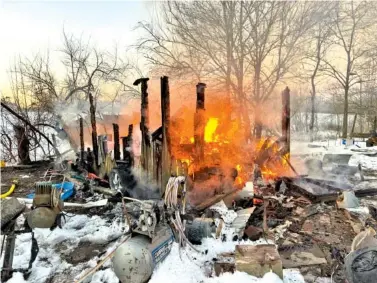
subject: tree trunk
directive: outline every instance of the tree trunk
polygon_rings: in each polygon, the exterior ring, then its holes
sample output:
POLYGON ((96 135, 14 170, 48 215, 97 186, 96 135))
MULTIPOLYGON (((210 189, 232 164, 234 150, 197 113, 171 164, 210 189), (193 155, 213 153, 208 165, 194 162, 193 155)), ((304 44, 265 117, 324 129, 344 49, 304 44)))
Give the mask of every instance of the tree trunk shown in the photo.
POLYGON ((56 144, 53 144, 49 138, 43 133, 40 131, 33 125, 27 120, 18 114, 14 111, 8 106, 5 103, 1 102, 1 106, 7 110, 10 113, 22 121, 30 127, 30 129, 38 133, 43 137, 45 138, 48 143, 52 145, 57 156, 61 155, 60 154, 56 146, 56 144))
POLYGON ((259 59, 257 57, 257 63, 255 67, 254 91, 255 107, 255 127, 254 131, 256 139, 260 139, 262 135, 262 131, 263 129, 261 117, 262 107, 262 103, 260 93, 260 79, 261 63, 259 59))
POLYGON ((90 117, 92 129, 92 142, 94 158, 95 169, 95 171, 98 166, 98 140, 97 136, 96 119, 95 112, 96 114, 96 107, 94 102, 94 98, 91 92, 88 93, 90 105, 90 117))
POLYGON ((31 163, 29 148, 30 143, 27 134, 25 127, 20 125, 15 125, 14 128, 15 133, 15 137, 17 141, 18 147, 18 156, 20 164, 24 165, 27 164, 31 163))
POLYGON ((312 79, 312 86, 311 103, 311 116, 309 128, 310 130, 310 141, 313 142, 314 138, 314 132, 315 114, 315 105, 316 91, 314 82, 312 79))
POLYGON ((348 130, 348 94, 349 90, 347 86, 345 88, 345 94, 344 98, 345 98, 344 104, 343 117, 342 136, 342 138, 347 138, 348 130))
POLYGON ((357 114, 356 112, 354 118, 351 131, 350 136, 351 139, 353 136, 356 123, 357 118, 357 114))

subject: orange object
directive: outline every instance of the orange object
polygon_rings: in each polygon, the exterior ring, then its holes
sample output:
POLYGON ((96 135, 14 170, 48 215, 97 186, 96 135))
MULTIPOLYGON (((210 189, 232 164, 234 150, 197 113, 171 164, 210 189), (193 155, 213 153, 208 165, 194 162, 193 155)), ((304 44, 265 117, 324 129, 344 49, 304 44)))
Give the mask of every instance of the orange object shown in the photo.
POLYGON ((253 200, 253 204, 255 205, 263 203, 263 200, 255 198, 253 200))
POLYGON ((88 173, 87 178, 90 179, 100 179, 96 174, 92 173, 88 173))

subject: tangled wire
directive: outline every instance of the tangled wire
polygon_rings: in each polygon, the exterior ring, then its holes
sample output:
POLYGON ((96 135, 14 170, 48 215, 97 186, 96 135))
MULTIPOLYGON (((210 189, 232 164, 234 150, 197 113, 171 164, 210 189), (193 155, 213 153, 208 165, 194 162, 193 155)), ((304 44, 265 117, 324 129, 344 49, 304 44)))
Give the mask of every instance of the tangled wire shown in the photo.
POLYGON ((198 252, 200 252, 190 243, 185 234, 185 224, 186 220, 181 220, 181 215, 184 215, 186 211, 186 186, 185 177, 181 176, 176 177, 170 177, 166 186, 164 202, 168 210, 171 214, 170 220, 173 224, 175 228, 178 233, 180 246, 185 247, 187 243, 191 248, 198 252), (178 199, 180 186, 183 182, 183 189, 182 189, 180 201, 178 199))

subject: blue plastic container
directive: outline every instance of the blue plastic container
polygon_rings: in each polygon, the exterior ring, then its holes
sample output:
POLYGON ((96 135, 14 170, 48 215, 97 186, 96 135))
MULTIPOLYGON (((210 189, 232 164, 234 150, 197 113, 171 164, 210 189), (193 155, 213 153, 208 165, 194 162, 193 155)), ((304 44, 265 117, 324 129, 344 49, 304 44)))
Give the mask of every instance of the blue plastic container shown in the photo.
MULTIPOLYGON (((75 192, 74 189, 74 183, 72 182, 65 182, 63 183, 53 184, 53 188, 55 189, 59 189, 63 188, 62 194, 61 195, 61 199, 64 201, 73 196, 75 192)), ((34 198, 35 194, 36 193, 32 193, 32 194, 27 195, 27 198, 32 199, 34 198)))

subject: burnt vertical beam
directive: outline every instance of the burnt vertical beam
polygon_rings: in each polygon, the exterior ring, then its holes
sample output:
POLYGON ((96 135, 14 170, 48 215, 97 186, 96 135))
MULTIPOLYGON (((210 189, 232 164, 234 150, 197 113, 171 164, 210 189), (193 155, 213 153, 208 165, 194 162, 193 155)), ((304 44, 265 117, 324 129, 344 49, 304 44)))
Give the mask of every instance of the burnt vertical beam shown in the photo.
POLYGON ((132 167, 134 163, 133 156, 132 148, 133 138, 132 139, 133 133, 133 126, 131 123, 128 128, 128 136, 122 138, 123 146, 123 160, 128 162, 128 166, 131 167, 132 167))
POLYGON ((90 107, 90 118, 92 130, 92 144, 94 157, 95 171, 98 166, 99 157, 98 148, 98 139, 97 134, 96 119, 95 115, 96 111, 93 94, 90 92, 88 92, 90 107))
POLYGON ((286 149, 286 151, 284 151, 290 155, 290 91, 288 87, 286 87, 284 91, 282 93, 282 137, 284 145, 286 149))
POLYGON ((169 179, 171 175, 171 149, 170 126, 170 101, 169 82, 168 77, 165 76, 160 78, 161 90, 161 103, 162 125, 162 155, 161 170, 162 174, 161 183, 161 193, 165 192, 165 188, 169 179))
POLYGON ((80 164, 83 166, 85 162, 84 160, 85 156, 84 139, 84 132, 83 119, 81 116, 79 120, 80 136, 80 164))
POLYGON ((141 165, 144 170, 147 174, 148 178, 152 174, 151 165, 152 156, 151 158, 151 142, 149 132, 149 109, 148 88, 148 84, 149 78, 140 78, 135 81, 133 85, 137 86, 137 85, 141 84, 141 116, 140 129, 142 137, 141 148, 141 165))
POLYGON ((204 147, 205 139, 204 141, 205 129, 205 90, 206 84, 202 83, 198 83, 196 87, 197 96, 196 105, 196 110, 194 118, 194 138, 195 152, 195 156, 196 162, 200 164, 204 159, 204 147))
POLYGON ((113 128, 114 146, 114 159, 116 160, 120 160, 120 149, 119 132, 119 125, 115 123, 113 123, 113 128))

